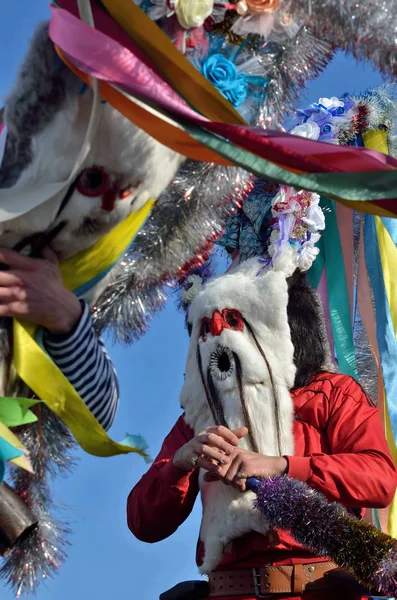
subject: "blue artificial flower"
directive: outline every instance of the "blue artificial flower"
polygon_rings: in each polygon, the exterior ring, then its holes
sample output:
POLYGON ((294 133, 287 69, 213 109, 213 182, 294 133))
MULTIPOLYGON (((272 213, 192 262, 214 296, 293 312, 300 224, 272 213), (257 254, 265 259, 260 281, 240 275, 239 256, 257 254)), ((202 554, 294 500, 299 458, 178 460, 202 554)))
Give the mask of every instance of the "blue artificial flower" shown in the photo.
POLYGON ((240 106, 245 100, 247 96, 248 86, 246 78, 244 74, 239 74, 234 63, 227 59, 221 54, 214 54, 205 60, 202 66, 202 71, 204 75, 234 107, 240 106))

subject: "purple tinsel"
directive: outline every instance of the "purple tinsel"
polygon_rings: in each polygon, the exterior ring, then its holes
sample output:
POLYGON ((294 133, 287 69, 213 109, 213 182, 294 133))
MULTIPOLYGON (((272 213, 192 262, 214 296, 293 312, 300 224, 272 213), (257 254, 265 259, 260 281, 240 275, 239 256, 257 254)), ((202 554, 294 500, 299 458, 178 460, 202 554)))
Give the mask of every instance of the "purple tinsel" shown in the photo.
POLYGON ((288 531, 293 535, 296 541, 318 556, 329 556, 337 565, 350 571, 358 580, 369 588, 389 597, 397 597, 397 541, 378 530, 367 522, 355 518, 342 506, 334 502, 329 503, 324 496, 304 483, 287 477, 278 477, 261 482, 252 479, 248 480, 248 485, 258 495, 254 505, 262 514, 271 527, 288 531))

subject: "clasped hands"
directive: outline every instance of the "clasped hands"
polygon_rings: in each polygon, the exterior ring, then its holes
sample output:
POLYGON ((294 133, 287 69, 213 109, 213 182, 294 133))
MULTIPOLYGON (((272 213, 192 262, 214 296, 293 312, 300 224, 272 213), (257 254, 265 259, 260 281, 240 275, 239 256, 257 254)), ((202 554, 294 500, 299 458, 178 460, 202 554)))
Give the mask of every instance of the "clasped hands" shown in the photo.
POLYGON ((179 449, 175 454, 173 460, 174 466, 188 472, 197 466, 207 471, 204 477, 206 481, 221 481, 226 485, 231 485, 242 493, 247 490, 246 481, 249 477, 255 477, 259 479, 267 479, 274 476, 286 474, 288 466, 288 460, 284 457, 267 456, 246 450, 238 447, 239 440, 246 436, 248 432, 247 428, 243 427, 232 431, 222 426, 207 428, 179 449))

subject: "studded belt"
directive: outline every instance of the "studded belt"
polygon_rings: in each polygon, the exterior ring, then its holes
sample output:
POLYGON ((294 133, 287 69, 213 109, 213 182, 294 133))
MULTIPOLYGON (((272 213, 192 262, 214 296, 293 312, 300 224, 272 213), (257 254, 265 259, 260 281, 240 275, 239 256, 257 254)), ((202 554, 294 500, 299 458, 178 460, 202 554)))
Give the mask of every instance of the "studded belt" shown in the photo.
POLYGON ((291 566, 267 566, 262 568, 246 569, 239 569, 213 572, 209 575, 210 597, 245 596, 261 598, 276 594, 302 594, 305 590, 312 591, 328 590, 333 586, 326 575, 338 568, 334 562, 320 562, 309 564, 302 564, 291 566))

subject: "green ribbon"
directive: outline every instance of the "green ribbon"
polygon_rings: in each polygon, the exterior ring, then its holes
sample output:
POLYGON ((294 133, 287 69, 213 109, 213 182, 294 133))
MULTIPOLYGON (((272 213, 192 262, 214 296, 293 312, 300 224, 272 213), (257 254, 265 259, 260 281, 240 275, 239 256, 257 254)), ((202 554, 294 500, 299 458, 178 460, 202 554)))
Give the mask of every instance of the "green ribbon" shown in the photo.
POLYGON ((290 172, 235 145, 223 138, 212 134, 199 127, 184 123, 184 129, 196 140, 230 161, 259 177, 268 178, 298 189, 307 189, 311 191, 352 201, 361 201, 378 200, 381 192, 383 199, 393 199, 397 197, 397 170, 377 172, 321 173, 299 174, 290 172))
POLYGON ((0 400, 0 420, 6 427, 16 427, 32 423, 37 421, 37 417, 29 409, 33 406, 41 401, 37 399, 18 398, 10 397, 2 397, 0 400))
POLYGON ((322 197, 321 203, 325 216, 325 229, 322 234, 324 252, 323 256, 326 267, 326 273, 328 292, 328 300, 336 353, 340 371, 357 379, 358 373, 353 338, 348 290, 345 272, 343 256, 337 223, 335 202, 322 197))

